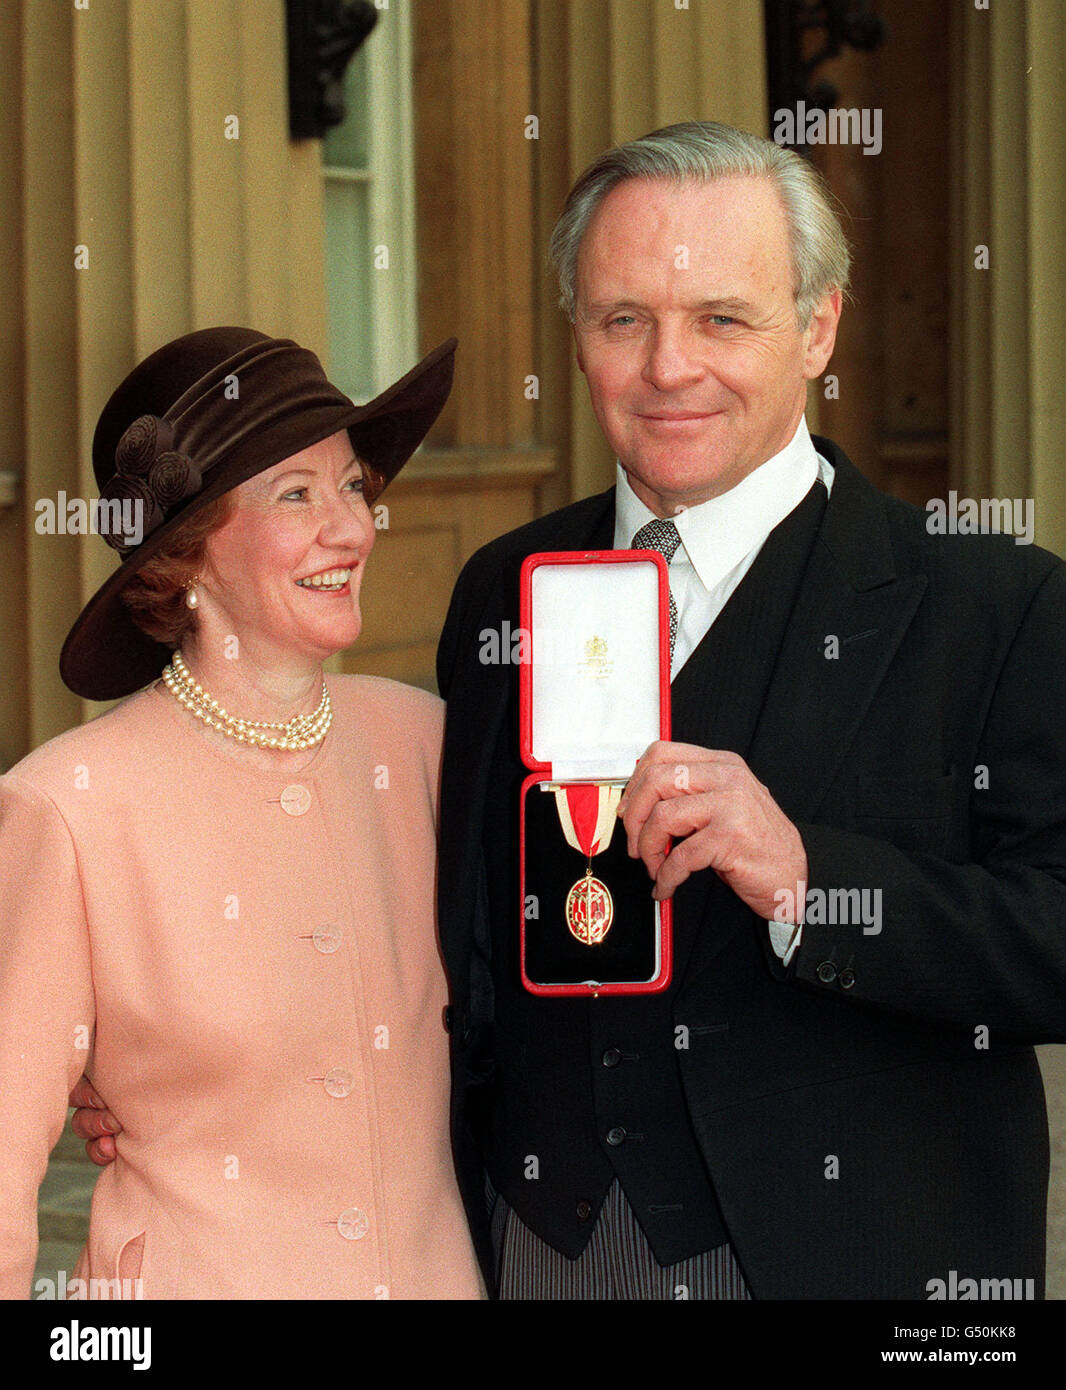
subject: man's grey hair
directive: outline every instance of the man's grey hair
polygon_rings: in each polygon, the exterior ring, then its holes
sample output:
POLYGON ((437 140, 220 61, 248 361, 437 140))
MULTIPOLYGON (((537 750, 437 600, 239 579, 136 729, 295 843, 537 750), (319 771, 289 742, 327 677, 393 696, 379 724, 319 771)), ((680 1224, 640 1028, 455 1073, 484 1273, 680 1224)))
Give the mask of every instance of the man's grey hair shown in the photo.
POLYGON ((686 122, 666 127, 607 151, 588 167, 574 185, 550 240, 549 255, 559 277, 562 307, 572 321, 575 316, 578 255, 581 241, 598 206, 616 185, 630 179, 667 179, 679 182, 708 182, 729 176, 754 176, 768 179, 780 194, 788 221, 793 269, 793 290, 798 322, 805 328, 815 308, 831 290, 847 291, 851 257, 832 196, 821 176, 806 159, 768 139, 715 122, 686 122))

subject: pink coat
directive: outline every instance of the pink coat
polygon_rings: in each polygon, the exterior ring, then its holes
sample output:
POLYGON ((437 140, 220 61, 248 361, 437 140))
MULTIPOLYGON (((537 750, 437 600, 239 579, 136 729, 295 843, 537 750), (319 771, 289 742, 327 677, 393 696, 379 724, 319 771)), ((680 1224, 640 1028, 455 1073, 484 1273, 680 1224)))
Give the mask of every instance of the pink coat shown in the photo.
POLYGON ((27 1297, 36 1255, 36 1194, 66 1115, 67 1092, 84 1069, 123 1123, 116 1161, 97 1179, 87 1245, 71 1278, 137 1280, 146 1298, 478 1298, 480 1283, 452 1167, 448 1135, 448 1061, 442 1015, 447 993, 434 928, 435 814, 443 705, 423 692, 376 678, 329 676, 335 723, 305 771, 284 776, 240 765, 158 684, 32 753, 0 781, 0 1088, 4 1113, 0 1197, 0 1295, 27 1297))

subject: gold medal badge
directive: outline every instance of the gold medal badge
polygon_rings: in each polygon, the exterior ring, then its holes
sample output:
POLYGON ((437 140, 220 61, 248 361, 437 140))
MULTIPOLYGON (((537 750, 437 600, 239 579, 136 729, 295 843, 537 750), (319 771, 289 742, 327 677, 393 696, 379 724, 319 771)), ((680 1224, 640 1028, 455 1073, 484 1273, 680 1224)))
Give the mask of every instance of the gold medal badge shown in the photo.
POLYGON ((609 891, 602 882, 591 874, 591 864, 585 876, 570 889, 565 906, 565 916, 569 932, 584 945, 596 945, 603 941, 610 929, 613 919, 613 901, 609 891))
POLYGON ((592 874, 592 857, 609 846, 613 834, 622 785, 576 785, 555 789, 556 804, 563 833, 568 845, 587 856, 588 864, 585 875, 569 890, 564 909, 567 926, 572 936, 584 945, 596 946, 605 939, 613 923, 614 905, 609 889, 592 874))

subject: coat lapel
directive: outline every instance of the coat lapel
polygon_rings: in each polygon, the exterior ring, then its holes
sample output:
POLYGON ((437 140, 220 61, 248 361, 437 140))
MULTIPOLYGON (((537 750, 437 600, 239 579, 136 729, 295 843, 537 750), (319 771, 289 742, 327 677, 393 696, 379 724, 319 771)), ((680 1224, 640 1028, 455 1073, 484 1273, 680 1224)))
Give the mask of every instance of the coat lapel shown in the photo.
POLYGON ((750 765, 792 820, 812 819, 837 773, 919 605, 928 581, 924 575, 898 576, 892 554, 883 498, 829 441, 817 440, 816 445, 837 470, 832 493, 790 621, 749 754, 750 765))
MULTIPOLYGON (((795 602, 781 633, 780 647, 747 748, 732 744, 791 820, 812 820, 839 770, 926 590, 926 574, 897 574, 885 514, 885 500, 830 440, 815 438, 814 445, 835 467, 833 490, 814 540, 795 602)), ((677 893, 681 908, 697 930, 677 954, 677 973, 684 980, 689 966, 699 974, 740 930, 751 930, 751 914, 727 889, 700 873, 677 893)))
MULTIPOLYGON (((818 481, 792 513, 772 531, 747 574, 672 684, 676 741, 735 752, 749 761, 751 746, 780 661, 781 650, 827 504, 825 487, 818 481)), ((675 969, 683 975, 691 952, 698 943, 703 956, 710 940, 729 938, 742 914, 738 902, 712 873, 695 874, 680 890, 675 920, 675 969)))
MULTIPOLYGON (((836 469, 832 492, 811 552, 745 759, 792 821, 812 820, 842 763, 917 609, 928 582, 923 574, 900 576, 895 569, 885 513, 885 500, 832 442, 815 437, 816 448, 836 469)), ((740 929, 750 929, 750 913, 730 912, 724 930, 714 931, 715 922, 703 920, 695 958, 701 971, 740 929)), ((705 881, 699 902, 704 918, 729 903, 705 881)))

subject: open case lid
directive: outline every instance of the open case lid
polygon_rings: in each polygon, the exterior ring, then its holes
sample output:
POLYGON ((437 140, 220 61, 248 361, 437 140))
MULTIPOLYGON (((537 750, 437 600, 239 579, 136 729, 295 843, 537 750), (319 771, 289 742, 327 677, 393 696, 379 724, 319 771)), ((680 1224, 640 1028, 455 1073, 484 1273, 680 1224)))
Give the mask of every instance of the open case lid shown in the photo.
POLYGON ((670 736, 669 584, 665 558, 656 551, 609 550, 577 552, 543 552, 527 556, 521 570, 520 622, 529 644, 520 668, 520 747, 524 765, 560 781, 628 779, 638 758, 652 742, 670 736))

